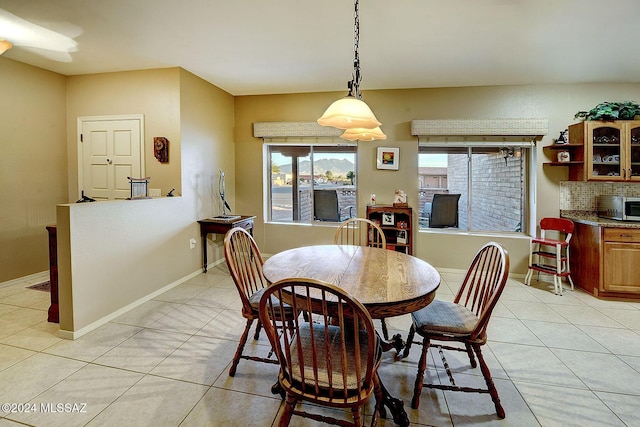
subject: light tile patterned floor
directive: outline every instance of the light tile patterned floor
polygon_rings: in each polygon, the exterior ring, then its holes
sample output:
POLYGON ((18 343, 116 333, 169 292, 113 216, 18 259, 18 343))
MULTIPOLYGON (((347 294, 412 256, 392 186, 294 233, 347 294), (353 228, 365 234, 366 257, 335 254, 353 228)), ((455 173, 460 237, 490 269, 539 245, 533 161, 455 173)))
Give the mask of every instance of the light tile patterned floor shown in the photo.
MULTIPOLYGON (((282 401, 269 392, 277 373, 277 366, 241 360, 236 377, 228 377, 228 368, 245 321, 241 316, 239 300, 225 267, 221 265, 184 283, 77 340, 68 342, 57 337, 57 325, 45 322, 49 298, 46 292, 26 289, 27 282, 0 288, 0 403, 26 404, 36 412, 0 412, 0 427, 23 425, 46 426, 276 426, 282 401), (42 412, 47 406, 62 412, 42 412), (60 409, 55 404, 71 404, 60 409)), ((408 359, 395 360, 393 351, 386 354, 379 375, 392 394, 403 399, 412 425, 443 426, 485 425, 528 426, 639 426, 640 418, 640 303, 603 301, 578 290, 555 296, 551 282, 541 281, 528 288, 520 280, 510 279, 489 326, 489 341, 484 350, 507 414, 504 420, 497 419, 489 396, 424 389, 419 410, 409 409, 419 348, 414 347, 408 359)), ((468 369, 463 353, 447 355, 459 384, 483 383, 478 369, 468 369)), ((446 271, 437 298, 450 299, 463 277, 461 272, 446 271)), ((446 380, 438 354, 432 353, 427 378, 446 380)), ((410 317, 387 319, 391 329, 406 336, 410 317)), ((247 349, 264 354, 270 349, 264 335, 257 343, 250 338, 247 349)), ((294 417, 292 426, 315 426, 320 424, 294 417)), ((343 411, 331 411, 338 418, 349 418, 343 411)), ((381 420, 378 425, 393 426, 392 420, 381 420)))

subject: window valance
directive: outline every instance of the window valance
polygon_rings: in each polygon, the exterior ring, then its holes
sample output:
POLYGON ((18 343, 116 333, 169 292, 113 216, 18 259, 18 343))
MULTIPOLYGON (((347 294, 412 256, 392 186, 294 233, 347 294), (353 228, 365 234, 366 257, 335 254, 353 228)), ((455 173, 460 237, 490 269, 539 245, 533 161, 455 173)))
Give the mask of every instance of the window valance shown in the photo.
POLYGON ((516 137, 525 137, 531 139, 539 139, 548 133, 548 120, 544 118, 531 118, 527 119, 485 119, 463 120, 411 120, 411 135, 416 136, 460 136, 471 137, 475 136, 516 137))
POLYGON ((254 137, 263 138, 277 138, 300 137, 339 137, 344 131, 339 129, 327 126, 322 126, 315 122, 253 122, 253 131, 254 137))

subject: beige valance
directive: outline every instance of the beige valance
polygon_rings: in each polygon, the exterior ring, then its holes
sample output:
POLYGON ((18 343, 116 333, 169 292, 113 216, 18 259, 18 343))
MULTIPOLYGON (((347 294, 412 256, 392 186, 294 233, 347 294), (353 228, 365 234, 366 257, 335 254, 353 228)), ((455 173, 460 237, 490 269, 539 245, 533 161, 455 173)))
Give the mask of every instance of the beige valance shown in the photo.
POLYGON ((411 120, 411 134, 414 136, 515 136, 530 137, 534 139, 539 139, 548 133, 548 120, 544 118, 531 118, 527 119, 483 119, 461 120, 411 120))

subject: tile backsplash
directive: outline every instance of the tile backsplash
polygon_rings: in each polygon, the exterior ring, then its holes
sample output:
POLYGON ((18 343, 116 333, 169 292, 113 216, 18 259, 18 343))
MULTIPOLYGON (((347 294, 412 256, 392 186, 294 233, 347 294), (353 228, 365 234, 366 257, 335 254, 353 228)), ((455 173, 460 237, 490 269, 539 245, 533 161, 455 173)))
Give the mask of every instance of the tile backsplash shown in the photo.
POLYGON ((564 181, 560 183, 560 210, 592 211, 596 211, 597 196, 602 195, 616 195, 640 197, 640 183, 623 183, 601 182, 564 181))

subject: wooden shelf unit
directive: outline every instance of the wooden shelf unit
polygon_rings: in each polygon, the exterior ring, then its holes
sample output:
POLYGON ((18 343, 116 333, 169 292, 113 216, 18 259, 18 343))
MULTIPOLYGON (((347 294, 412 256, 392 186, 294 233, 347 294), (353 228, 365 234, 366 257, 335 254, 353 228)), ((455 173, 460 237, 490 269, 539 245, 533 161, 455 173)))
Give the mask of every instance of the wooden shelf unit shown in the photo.
POLYGON ((411 255, 413 254, 413 213, 411 207, 399 207, 391 205, 367 205, 366 210, 366 217, 379 225, 385 234, 387 249, 402 252, 411 255))
POLYGON ((563 166, 569 168, 569 175, 568 179, 574 181, 581 181, 585 180, 584 155, 585 148, 583 143, 571 143, 567 144, 555 144, 543 147, 552 151, 552 155, 553 161, 544 163, 544 165, 553 166, 563 166), (557 153, 560 151, 569 151, 571 161, 568 162, 557 162, 557 153))

